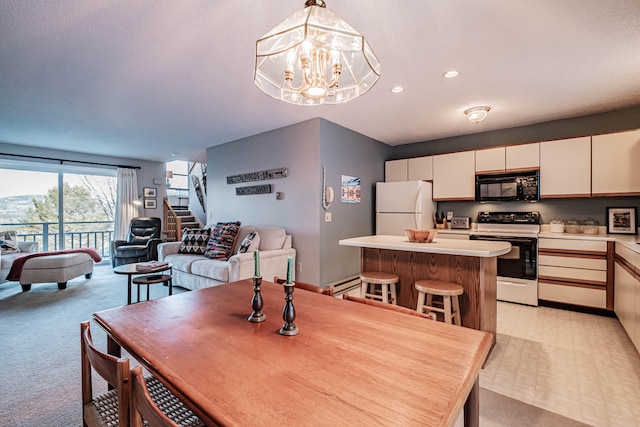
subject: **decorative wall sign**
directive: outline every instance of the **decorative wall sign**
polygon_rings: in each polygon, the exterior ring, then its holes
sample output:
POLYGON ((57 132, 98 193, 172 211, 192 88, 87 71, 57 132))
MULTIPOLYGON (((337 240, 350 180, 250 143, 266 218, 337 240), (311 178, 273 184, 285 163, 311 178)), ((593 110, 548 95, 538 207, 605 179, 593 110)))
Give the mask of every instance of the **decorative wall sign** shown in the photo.
POLYGON ((252 186, 240 187, 236 187, 236 195, 248 195, 267 194, 272 192, 272 188, 271 184, 267 184, 263 185, 252 186))
POLYGON ((341 175, 341 203, 360 203, 361 193, 361 187, 360 178, 356 177, 341 175))
POLYGON ((283 178, 287 177, 287 168, 279 168, 277 169, 265 170, 229 176, 227 178, 227 184, 236 184, 246 182, 279 178, 283 178))

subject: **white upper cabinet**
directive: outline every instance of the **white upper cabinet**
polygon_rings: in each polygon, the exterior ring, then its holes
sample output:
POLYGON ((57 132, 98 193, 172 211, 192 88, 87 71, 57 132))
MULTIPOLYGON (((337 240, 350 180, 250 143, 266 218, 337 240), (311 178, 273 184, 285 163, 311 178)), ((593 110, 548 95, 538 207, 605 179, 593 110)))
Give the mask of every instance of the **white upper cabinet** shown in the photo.
POLYGON ((410 158, 408 160, 408 181, 414 181, 418 180, 433 181, 433 160, 432 156, 424 156, 426 157, 410 158))
POLYGON ((389 182, 408 181, 408 159, 401 159, 399 160, 385 161, 385 182, 389 182))
POLYGON ((640 196, 640 130, 603 135, 592 136, 592 196, 640 196))
POLYGON ((475 172, 480 173, 489 173, 504 172, 506 163, 506 152, 505 147, 494 147, 496 148, 481 149, 475 150, 475 172))
POLYGON ((506 147, 506 170, 513 170, 511 171, 523 170, 538 169, 540 166, 540 143, 526 143, 528 144, 512 145, 506 147))
POLYGON ((466 151, 462 152, 452 153, 433 156, 433 198, 435 201, 456 200, 475 200, 475 151, 466 151))
POLYGON ((569 139, 544 142, 540 143, 540 198, 588 197, 591 195, 591 137, 582 137, 569 139))

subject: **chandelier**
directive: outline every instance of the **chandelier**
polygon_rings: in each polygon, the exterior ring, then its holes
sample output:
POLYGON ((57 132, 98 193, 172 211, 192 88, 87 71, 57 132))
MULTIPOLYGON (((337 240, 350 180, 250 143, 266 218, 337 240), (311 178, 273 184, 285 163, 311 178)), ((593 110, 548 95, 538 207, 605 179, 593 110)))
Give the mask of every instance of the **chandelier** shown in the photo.
POLYGON ((380 63, 363 36, 331 10, 326 8, 323 0, 306 0, 304 9, 295 13, 262 37, 256 43, 256 58, 254 82, 258 88, 270 97, 297 105, 315 105, 344 103, 364 94, 371 89, 380 76, 380 63))

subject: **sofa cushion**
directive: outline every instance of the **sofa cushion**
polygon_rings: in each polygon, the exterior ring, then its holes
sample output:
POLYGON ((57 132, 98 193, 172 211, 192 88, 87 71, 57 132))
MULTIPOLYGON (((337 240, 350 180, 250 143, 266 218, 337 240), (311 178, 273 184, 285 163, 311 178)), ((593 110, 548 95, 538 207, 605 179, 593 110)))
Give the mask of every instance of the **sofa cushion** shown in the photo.
POLYGON ((19 253, 20 251, 17 240, 16 231, 4 231, 0 233, 0 253, 4 255, 4 254, 8 254, 19 253))
POLYGON ((280 227, 256 227, 257 230, 260 236, 259 250, 273 250, 282 249, 286 239, 286 233, 284 229, 280 227))
POLYGON ((229 282, 229 273, 228 262, 225 260, 218 260, 202 259, 194 261, 191 265, 191 274, 202 276, 222 282, 229 282))
POLYGON ((197 261, 209 260, 202 255, 175 254, 171 254, 164 257, 164 261, 170 263, 173 269, 181 271, 188 273, 191 273, 191 267, 193 263, 197 261))
POLYGON ((260 237, 256 230, 254 230, 245 236, 240 245, 237 252, 238 254, 242 253, 253 252, 259 248, 260 237))
POLYGON ((234 222, 221 222, 217 223, 212 232, 207 244, 205 252, 205 256, 212 259, 227 260, 231 255, 240 226, 240 221, 234 222))
POLYGON ((204 255, 211 232, 211 228, 199 229, 193 229, 185 228, 183 231, 182 241, 179 249, 179 253, 188 254, 195 254, 204 255))

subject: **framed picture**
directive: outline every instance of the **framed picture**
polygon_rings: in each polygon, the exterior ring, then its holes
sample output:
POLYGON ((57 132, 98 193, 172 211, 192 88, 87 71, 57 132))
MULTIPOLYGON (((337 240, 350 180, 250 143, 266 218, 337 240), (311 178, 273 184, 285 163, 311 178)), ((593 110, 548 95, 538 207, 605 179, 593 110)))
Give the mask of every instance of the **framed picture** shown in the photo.
POLYGON ((157 208, 157 206, 156 199, 145 199, 144 202, 144 208, 147 209, 153 209, 157 208))
POLYGON ((621 208, 617 208, 607 207, 607 232, 611 234, 637 234, 637 211, 635 207, 621 208))
POLYGON ((143 196, 146 198, 156 198, 157 196, 157 189, 154 187, 144 187, 143 190, 143 196))

